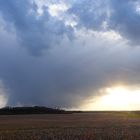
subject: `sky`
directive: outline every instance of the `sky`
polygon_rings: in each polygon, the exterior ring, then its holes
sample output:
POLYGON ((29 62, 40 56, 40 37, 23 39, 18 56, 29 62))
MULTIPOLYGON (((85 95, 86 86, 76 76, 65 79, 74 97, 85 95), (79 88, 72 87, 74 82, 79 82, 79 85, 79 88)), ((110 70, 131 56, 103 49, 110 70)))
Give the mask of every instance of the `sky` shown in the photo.
POLYGON ((65 108, 70 109, 97 110, 119 110, 123 109, 134 110, 140 109, 140 0, 87 0, 4 0, 0 0, 0 107, 9 106, 30 106, 34 105, 65 108))

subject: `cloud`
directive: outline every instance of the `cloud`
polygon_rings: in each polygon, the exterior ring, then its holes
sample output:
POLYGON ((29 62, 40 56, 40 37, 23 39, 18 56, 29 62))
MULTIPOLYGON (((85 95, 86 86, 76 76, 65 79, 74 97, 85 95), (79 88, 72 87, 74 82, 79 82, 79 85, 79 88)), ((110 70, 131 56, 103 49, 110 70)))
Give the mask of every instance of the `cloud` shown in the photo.
POLYGON ((7 22, 6 21, 7 26, 13 26, 14 30, 15 30, 18 37, 20 43, 22 43, 22 46, 27 48, 32 55, 40 55, 43 49, 48 48, 52 45, 59 42, 59 40, 63 35, 68 33, 70 36, 71 32, 71 28, 70 27, 66 27, 64 23, 63 22, 52 17, 50 15, 46 6, 43 7, 43 12, 41 16, 38 15, 38 8, 37 3, 26 0, 19 0, 21 1, 15 0, 16 1, 6 0, 8 1, 1 0, 0 3, 0 11, 2 15, 2 16, 7 22))
MULTIPOLYGON (((129 2, 123 3, 120 7, 115 4, 116 1, 111 2, 107 0, 103 2, 100 0, 91 2, 83 0, 78 2, 76 1, 69 1, 69 3, 65 1, 60 1, 60 3, 56 1, 45 3, 42 0, 40 4, 36 1, 18 0, 13 1, 7 0, 8 1, 0 0, 0 45, 0 78, 7 92, 4 92, 7 98, 7 105, 41 105, 54 106, 56 105, 69 108, 79 106, 88 98, 99 94, 100 89, 114 85, 121 82, 124 84, 133 85, 140 83, 139 78, 139 48, 131 48, 131 44, 127 44, 128 40, 133 42, 139 39, 134 38, 134 33, 130 31, 129 26, 130 28, 129 22, 119 20, 119 16, 123 16, 124 7, 130 9, 130 14, 133 13, 129 7, 129 2), (49 9, 51 5, 62 5, 69 6, 65 9, 55 9, 53 15, 49 9)), ((129 20, 130 16, 125 17, 129 20)))
POLYGON ((106 20, 107 14, 107 5, 106 0, 104 1, 99 0, 95 1, 86 0, 82 0, 80 1, 76 1, 71 7, 68 12, 71 13, 72 13, 77 16, 78 20, 79 20, 78 25, 79 26, 83 26, 87 28, 96 30, 100 30, 104 21, 106 20))
POLYGON ((139 13, 140 1, 138 0, 133 1, 131 0, 122 1, 120 0, 107 0, 103 1, 101 0, 93 1, 87 0, 84 0, 80 1, 75 1, 75 3, 73 4, 69 10, 70 15, 71 13, 75 15, 79 20, 78 25, 77 27, 81 26, 91 30, 100 30, 104 31, 109 30, 114 30, 120 34, 130 42, 134 46, 139 46, 140 28, 140 11, 139 13))
POLYGON ((125 1, 117 0, 119 1, 114 0, 112 1, 111 2, 112 14, 110 19, 110 23, 109 23, 111 28, 116 30, 117 31, 129 40, 130 40, 132 44, 137 45, 139 46, 140 30, 140 15, 137 11, 137 6, 140 5, 140 1, 138 0, 134 1, 130 0, 125 1))
POLYGON ((8 92, 4 86, 2 80, 0 80, 0 108, 5 106, 7 104, 8 96, 7 97, 8 92))

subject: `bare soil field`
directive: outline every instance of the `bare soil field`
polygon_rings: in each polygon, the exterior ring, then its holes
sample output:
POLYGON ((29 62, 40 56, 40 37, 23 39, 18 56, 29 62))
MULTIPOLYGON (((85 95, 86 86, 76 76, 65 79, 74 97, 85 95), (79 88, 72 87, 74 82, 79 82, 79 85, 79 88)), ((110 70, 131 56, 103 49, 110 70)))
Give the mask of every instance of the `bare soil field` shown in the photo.
POLYGON ((59 114, 37 115, 11 115, 3 116, 5 115, 0 116, 0 140, 140 140, 140 112, 85 112, 85 113, 63 114, 59 114))

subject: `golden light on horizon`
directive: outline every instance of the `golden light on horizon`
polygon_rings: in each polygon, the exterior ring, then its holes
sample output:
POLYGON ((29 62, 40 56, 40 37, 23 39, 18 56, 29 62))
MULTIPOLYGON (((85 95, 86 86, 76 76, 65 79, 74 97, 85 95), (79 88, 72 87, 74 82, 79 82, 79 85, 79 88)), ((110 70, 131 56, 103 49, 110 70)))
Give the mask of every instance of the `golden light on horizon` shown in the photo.
POLYGON ((90 100, 89 103, 88 103, 83 107, 87 109, 85 110, 140 110, 140 90, 136 90, 127 88, 122 86, 117 86, 119 87, 113 87, 107 88, 104 90, 105 94, 101 96, 96 98, 94 96, 93 100, 90 100))

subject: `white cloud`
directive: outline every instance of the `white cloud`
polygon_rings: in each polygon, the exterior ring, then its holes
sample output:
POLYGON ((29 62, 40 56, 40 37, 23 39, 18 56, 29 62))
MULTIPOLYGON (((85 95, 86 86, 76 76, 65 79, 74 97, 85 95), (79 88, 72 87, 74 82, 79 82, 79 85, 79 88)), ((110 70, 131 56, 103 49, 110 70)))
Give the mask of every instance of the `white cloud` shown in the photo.
POLYGON ((61 13, 65 12, 68 8, 66 4, 64 3, 61 3, 57 4, 51 4, 47 7, 50 9, 48 9, 51 16, 56 16, 56 17, 60 15, 61 13))
POLYGON ((7 93, 2 81, 1 79, 0 81, 0 108, 1 108, 7 105, 8 99, 7 93))

